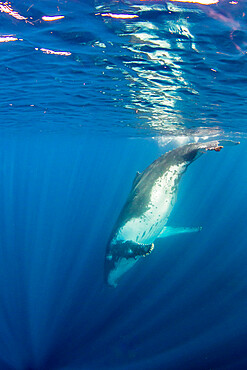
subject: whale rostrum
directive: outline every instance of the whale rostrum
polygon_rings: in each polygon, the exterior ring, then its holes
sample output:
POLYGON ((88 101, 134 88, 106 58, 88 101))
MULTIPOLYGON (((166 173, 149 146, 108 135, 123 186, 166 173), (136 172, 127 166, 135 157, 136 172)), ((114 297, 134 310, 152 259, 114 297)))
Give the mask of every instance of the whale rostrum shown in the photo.
POLYGON ((154 247, 154 241, 158 238, 162 238, 176 234, 201 231, 201 227, 176 227, 166 226, 169 216, 176 201, 178 186, 181 177, 187 169, 188 165, 204 153, 208 151, 214 151, 218 152, 226 145, 235 145, 239 142, 216 140, 214 141, 188 144, 166 153, 157 159, 141 173, 137 173, 127 200, 119 216, 112 232, 106 249, 105 262, 105 280, 111 286, 116 287, 120 277, 127 271, 141 258, 149 255, 152 251, 154 247))

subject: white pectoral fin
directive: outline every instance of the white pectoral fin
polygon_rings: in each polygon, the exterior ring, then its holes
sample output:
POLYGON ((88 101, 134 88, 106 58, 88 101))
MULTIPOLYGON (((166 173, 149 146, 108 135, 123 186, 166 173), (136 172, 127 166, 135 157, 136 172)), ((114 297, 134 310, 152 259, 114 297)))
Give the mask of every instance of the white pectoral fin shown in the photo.
POLYGON ((166 237, 183 233, 198 232, 202 230, 202 227, 175 227, 165 226, 164 228, 159 235, 158 238, 162 238, 166 237))

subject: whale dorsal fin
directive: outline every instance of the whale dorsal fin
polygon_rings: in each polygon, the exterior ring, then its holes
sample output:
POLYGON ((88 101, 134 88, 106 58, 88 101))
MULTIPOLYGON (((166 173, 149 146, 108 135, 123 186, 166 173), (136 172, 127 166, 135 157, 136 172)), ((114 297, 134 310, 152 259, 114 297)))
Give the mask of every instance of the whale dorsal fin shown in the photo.
POLYGON ((137 172, 134 179, 132 184, 132 188, 134 188, 137 184, 139 182, 141 175, 141 174, 138 170, 137 172))

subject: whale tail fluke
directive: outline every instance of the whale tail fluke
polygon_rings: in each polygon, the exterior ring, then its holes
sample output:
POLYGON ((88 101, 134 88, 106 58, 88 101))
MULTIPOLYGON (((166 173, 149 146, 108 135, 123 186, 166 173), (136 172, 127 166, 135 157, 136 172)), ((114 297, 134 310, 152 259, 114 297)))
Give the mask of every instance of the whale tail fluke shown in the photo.
POLYGON ((207 142, 202 142, 190 144, 184 146, 177 150, 182 150, 183 159, 189 163, 191 163, 201 156, 202 154, 207 152, 208 151, 213 151, 220 152, 223 147, 226 146, 232 146, 240 144, 240 142, 237 142, 229 140, 215 140, 207 142))
POLYGON ((240 142, 238 142, 230 140, 214 140, 216 141, 212 141, 203 143, 199 143, 198 145, 198 149, 204 151, 210 150, 210 151, 214 150, 214 151, 218 152, 225 146, 234 146, 240 144, 240 142))
POLYGON ((225 140, 219 140, 220 145, 225 146, 232 146, 239 145, 240 143, 239 141, 225 140))

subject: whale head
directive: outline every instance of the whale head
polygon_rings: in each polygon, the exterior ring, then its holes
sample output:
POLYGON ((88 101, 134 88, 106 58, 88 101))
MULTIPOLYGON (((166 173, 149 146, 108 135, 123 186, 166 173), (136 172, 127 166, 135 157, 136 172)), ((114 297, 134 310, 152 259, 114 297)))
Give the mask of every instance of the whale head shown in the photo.
POLYGON ((131 241, 119 241, 115 242, 111 242, 108 247, 105 260, 105 281, 109 286, 116 287, 121 276, 126 272, 142 257, 144 257, 150 254, 154 247, 154 244, 141 244, 131 241))

